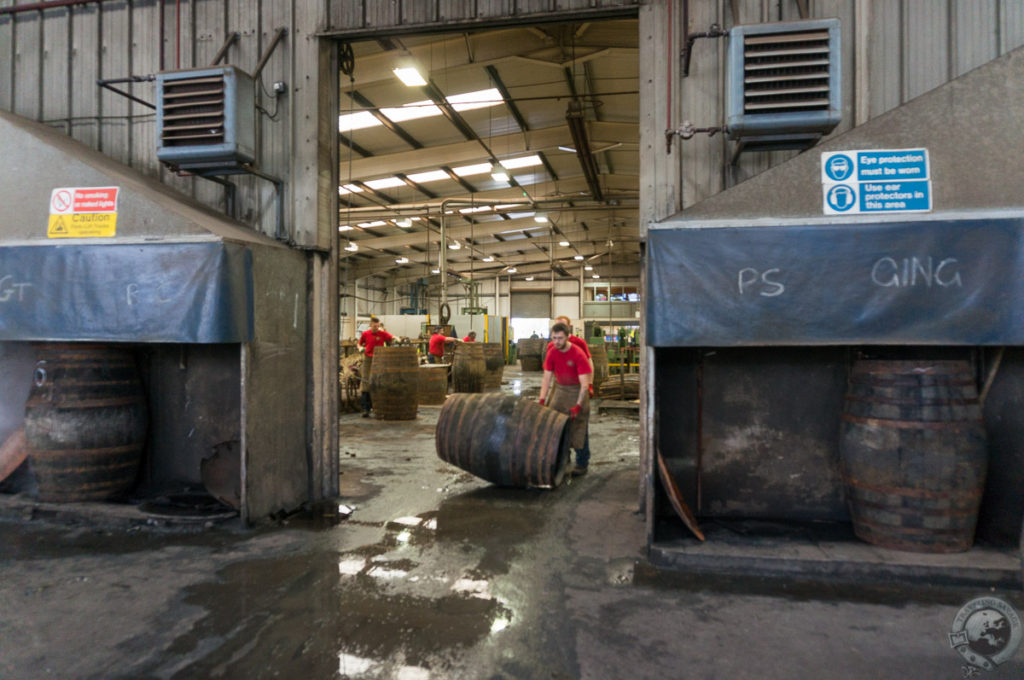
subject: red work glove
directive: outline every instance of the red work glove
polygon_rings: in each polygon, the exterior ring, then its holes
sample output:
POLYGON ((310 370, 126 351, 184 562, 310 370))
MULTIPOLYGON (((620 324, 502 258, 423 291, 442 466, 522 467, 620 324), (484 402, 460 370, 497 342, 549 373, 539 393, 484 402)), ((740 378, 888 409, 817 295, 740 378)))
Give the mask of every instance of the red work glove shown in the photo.
POLYGON ((538 404, 542 406, 546 405, 545 404, 545 399, 543 398, 541 398, 538 400, 538 404))
POLYGON ((581 405, 575 404, 569 411, 570 419, 574 419, 581 413, 582 409, 581 405))
POLYGON ((592 383, 588 385, 588 393, 590 397, 594 397, 594 387, 592 383))

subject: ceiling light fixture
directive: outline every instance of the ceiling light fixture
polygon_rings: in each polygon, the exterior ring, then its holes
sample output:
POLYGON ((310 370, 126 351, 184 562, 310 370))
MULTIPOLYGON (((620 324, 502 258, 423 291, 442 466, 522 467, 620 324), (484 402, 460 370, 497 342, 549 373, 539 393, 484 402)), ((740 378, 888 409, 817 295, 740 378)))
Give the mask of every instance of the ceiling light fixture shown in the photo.
POLYGON ((441 269, 435 268, 431 270, 431 273, 436 274, 440 274, 440 270, 441 269))
POLYGON ((534 215, 535 222, 540 223, 545 223, 549 222, 549 214, 545 211, 537 211, 534 215))
POLYGON ((494 262, 494 257, 488 256, 481 259, 484 262, 494 262))
POLYGON ((409 262, 409 258, 403 256, 402 257, 396 258, 395 262, 398 264, 405 264, 409 262))
POLYGON ((591 271, 593 270, 593 266, 589 265, 585 265, 584 268, 585 271, 591 271))
POLYGON ((395 224, 399 227, 404 228, 408 228, 412 226, 412 219, 408 217, 403 217, 395 220, 395 224))
POLYGON ((343 226, 339 226, 339 232, 342 232, 349 231, 353 230, 353 227, 349 225, 341 225, 343 226))
POLYGON ((557 147, 559 150, 571 153, 576 153, 576 149, 572 147, 566 146, 561 146, 561 145, 557 147))
POLYGON ((509 267, 507 271, 510 274, 515 274, 517 271, 518 270, 514 267, 509 267))
POLYGON ((580 255, 575 255, 574 258, 577 261, 581 261, 585 259, 584 256, 580 255))
POLYGON ((531 276, 527 276, 526 278, 525 276, 525 281, 533 281, 535 277, 531 276))
POLYGON ((350 242, 348 246, 345 247, 345 250, 351 252, 355 252, 359 250, 359 246, 355 243, 350 242))
POLYGON ((596 273, 592 275, 593 280, 594 279, 598 279, 601 277, 596 273))
POLYGON ((493 180, 500 182, 506 182, 509 180, 509 176, 506 170, 498 163, 493 163, 491 167, 491 176, 493 180))
POLYGON ((461 249, 461 245, 457 240, 453 240, 452 242, 448 244, 448 248, 453 250, 457 250, 461 249))
POLYGON ((559 245, 563 247, 568 247, 571 245, 569 241, 565 240, 559 242, 559 245))
POLYGON ((395 76, 404 84, 410 87, 423 86, 427 85, 426 79, 415 66, 405 66, 392 69, 395 76))

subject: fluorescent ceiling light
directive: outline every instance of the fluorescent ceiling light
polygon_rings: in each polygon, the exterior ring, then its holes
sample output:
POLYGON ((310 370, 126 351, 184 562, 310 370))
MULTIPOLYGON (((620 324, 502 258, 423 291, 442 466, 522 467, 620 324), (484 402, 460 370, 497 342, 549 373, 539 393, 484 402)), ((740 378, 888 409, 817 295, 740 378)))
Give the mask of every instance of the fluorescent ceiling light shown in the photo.
POLYGON ((499 182, 508 182, 509 176, 507 172, 500 164, 496 163, 491 166, 490 172, 492 179, 499 182))
POLYGON ((344 247, 346 251, 354 252, 359 250, 359 246, 355 243, 350 242, 348 246, 344 247))
POLYGON ((593 280, 594 279, 598 279, 601 277, 596 273, 592 275, 593 280))
POLYGON ((569 241, 565 240, 559 242, 559 245, 563 247, 567 247, 571 245, 569 241))
POLYGON ((366 181, 365 184, 375 190, 405 186, 405 182, 396 177, 389 177, 385 178, 382 178, 366 181))
POLYGON ((575 260, 580 261, 584 260, 584 256, 581 255, 578 255, 574 256, 574 258, 575 260))
MULTIPOLYGON (((442 115, 441 111, 430 99, 408 103, 400 107, 381 108, 380 113, 393 122, 398 122, 442 115)), ((489 89, 449 96, 447 100, 456 111, 470 110, 503 104, 503 100, 497 89, 489 89)), ((361 111, 351 114, 339 115, 339 132, 345 132, 384 125, 370 111, 361 111)))
POLYGON ((343 232, 353 230, 353 227, 349 225, 341 225, 343 226, 339 226, 339 232, 343 232))
POLYGON ((421 183, 444 180, 449 178, 447 173, 441 170, 434 170, 425 172, 410 174, 408 175, 408 179, 416 183, 421 183))
POLYGON ((566 146, 561 146, 561 145, 557 147, 559 150, 571 153, 576 153, 576 149, 572 147, 566 146))
POLYGON ((489 163, 484 163, 472 164, 474 165, 461 166, 453 168, 453 172, 460 177, 472 175, 485 174, 490 172, 492 167, 489 163))
POLYGON ((456 240, 454 240, 454 241, 448 244, 448 248, 454 250, 462 249, 461 248, 461 244, 456 240))
POLYGON ((488 256, 481 259, 484 262, 494 262, 494 257, 488 256))
POLYGON ((434 274, 438 274, 440 273, 440 269, 436 268, 435 268, 430 271, 434 274))
POLYGON ((424 86, 428 83, 416 67, 411 66, 394 68, 393 72, 398 79, 404 84, 411 87, 418 86, 424 86))
POLYGON ((516 169, 541 165, 542 163, 539 155, 534 155, 508 159, 500 161, 502 166, 507 169, 516 169))
POLYGON ((585 265, 584 270, 587 271, 591 271, 593 270, 593 266, 589 265, 585 265))
POLYGON ((533 281, 534 279, 534 277, 532 276, 528 276, 524 278, 526 279, 524 280, 529 281, 533 281))
POLYGON ((369 222, 360 223, 357 225, 361 228, 371 228, 383 226, 387 224, 385 221, 373 221, 369 222))
POLYGON ((398 264, 405 264, 409 262, 408 258, 403 256, 403 257, 396 258, 395 262, 398 264))
POLYGON ((408 228, 412 226, 412 219, 408 217, 404 217, 396 220, 395 221, 396 226, 403 228, 408 228))
POLYGON ((517 269, 514 267, 509 267, 507 271, 509 274, 513 274, 517 272, 517 269))
POLYGON ((549 222, 549 217, 547 211, 537 211, 534 215, 534 221, 540 223, 545 223, 549 222))

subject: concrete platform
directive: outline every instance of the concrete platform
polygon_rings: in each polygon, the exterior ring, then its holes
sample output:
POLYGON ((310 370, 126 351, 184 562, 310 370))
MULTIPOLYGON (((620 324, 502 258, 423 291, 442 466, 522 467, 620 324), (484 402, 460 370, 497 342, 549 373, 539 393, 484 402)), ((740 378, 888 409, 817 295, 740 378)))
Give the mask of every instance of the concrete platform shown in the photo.
POLYGON ((981 545, 963 553, 946 554, 918 553, 885 549, 857 540, 848 524, 787 523, 759 521, 721 520, 700 522, 707 539, 704 543, 683 534, 679 527, 664 528, 672 521, 666 518, 659 526, 659 535, 671 537, 652 543, 648 558, 655 565, 698 574, 712 573, 777 578, 791 577, 866 584, 903 583, 911 586, 922 582, 967 587, 1020 589, 1024 583, 1021 558, 1016 550, 981 545))

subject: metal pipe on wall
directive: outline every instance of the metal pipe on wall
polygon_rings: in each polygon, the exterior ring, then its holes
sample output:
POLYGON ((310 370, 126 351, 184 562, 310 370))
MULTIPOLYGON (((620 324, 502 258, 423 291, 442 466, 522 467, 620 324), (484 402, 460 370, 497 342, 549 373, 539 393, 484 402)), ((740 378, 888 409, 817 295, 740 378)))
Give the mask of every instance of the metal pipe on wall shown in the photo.
POLYGON ((16 14, 28 11, 44 11, 50 9, 77 6, 94 3, 99 4, 105 0, 50 0, 45 2, 39 2, 8 7, 0 8, 0 14, 16 14))

